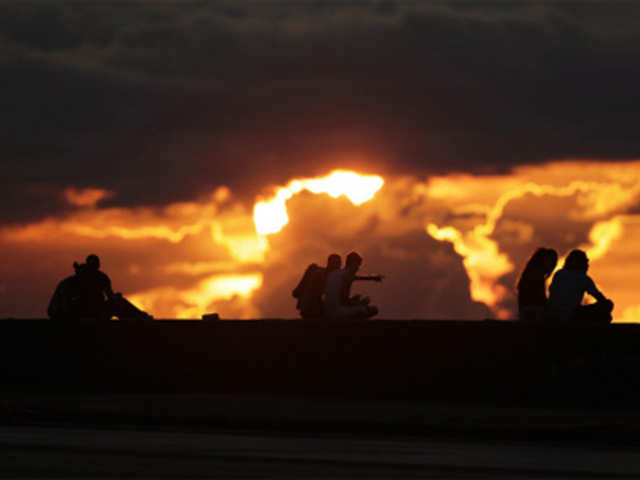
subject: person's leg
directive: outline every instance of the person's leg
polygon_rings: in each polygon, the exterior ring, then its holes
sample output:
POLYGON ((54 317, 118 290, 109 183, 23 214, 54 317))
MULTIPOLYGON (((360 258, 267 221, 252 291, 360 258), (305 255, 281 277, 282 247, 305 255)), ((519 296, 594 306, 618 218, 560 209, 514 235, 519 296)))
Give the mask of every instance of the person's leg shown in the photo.
POLYGON ((345 319, 370 318, 378 313, 377 307, 368 305, 353 305, 351 306, 341 306, 339 310, 339 319, 345 319))
POLYGON ((599 302, 592 304, 579 306, 574 312, 571 320, 582 323, 603 324, 611 323, 612 319, 611 313, 613 309, 613 303, 609 301, 599 302))
POLYGON ((139 309, 120 294, 117 294, 107 301, 109 315, 118 317, 120 319, 143 320, 152 318, 149 314, 139 309))

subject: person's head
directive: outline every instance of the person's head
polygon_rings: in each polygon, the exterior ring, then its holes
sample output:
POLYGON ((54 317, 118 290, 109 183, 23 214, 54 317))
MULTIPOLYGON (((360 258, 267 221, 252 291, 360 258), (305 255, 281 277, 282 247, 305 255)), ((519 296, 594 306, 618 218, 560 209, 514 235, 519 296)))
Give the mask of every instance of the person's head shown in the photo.
POLYGON ((546 279, 553 271, 557 263, 557 253, 555 250, 541 247, 536 249, 527 262, 518 281, 518 288, 520 288, 520 283, 525 275, 540 275, 546 279))
POLYGON ((543 251, 543 257, 542 261, 543 269, 545 276, 549 276, 554 270, 557 264, 558 256, 557 252, 553 249, 549 249, 545 248, 543 251))
POLYGON ((570 270, 587 271, 589 266, 589 261, 587 256, 585 252, 579 249, 575 249, 570 252, 565 261, 564 266, 565 269, 570 270))
POLYGON ((355 272, 357 271, 362 263, 362 257, 355 252, 352 252, 347 255, 345 265, 345 269, 355 272))
POLYGON ((98 256, 94 254, 91 254, 87 256, 86 260, 86 264, 88 268, 94 270, 98 270, 100 266, 100 261, 98 256))
POLYGON ((326 266, 327 271, 332 271, 337 270, 341 268, 341 259, 340 255, 334 253, 330 255, 329 256, 327 260, 327 268, 326 266))

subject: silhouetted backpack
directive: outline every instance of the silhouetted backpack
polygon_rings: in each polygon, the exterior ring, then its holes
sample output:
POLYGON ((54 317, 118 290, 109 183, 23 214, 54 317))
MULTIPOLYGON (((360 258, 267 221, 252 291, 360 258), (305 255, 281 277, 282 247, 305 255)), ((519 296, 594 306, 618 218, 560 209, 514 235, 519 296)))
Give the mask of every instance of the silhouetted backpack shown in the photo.
POLYGON ((300 312, 303 317, 321 316, 323 312, 322 296, 324 289, 325 269, 314 263, 308 266, 303 276, 298 285, 292 292, 293 297, 298 299, 296 307, 300 312))
POLYGON ((49 303, 47 311, 49 317, 53 319, 69 319, 78 316, 80 308, 80 290, 77 276, 74 275, 66 278, 59 282, 49 303))

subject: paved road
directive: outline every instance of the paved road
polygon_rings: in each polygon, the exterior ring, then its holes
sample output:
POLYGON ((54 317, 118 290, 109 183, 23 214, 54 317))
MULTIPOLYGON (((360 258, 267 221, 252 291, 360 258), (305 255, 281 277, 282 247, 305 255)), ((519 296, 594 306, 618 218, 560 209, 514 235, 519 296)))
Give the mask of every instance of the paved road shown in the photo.
POLYGON ((22 427, 0 427, 0 478, 11 478, 290 478, 640 478, 640 452, 601 448, 536 446, 532 444, 506 444, 466 441, 439 441, 408 438, 404 439, 354 438, 343 436, 324 436, 320 437, 250 433, 193 433, 63 428, 26 426, 22 427))

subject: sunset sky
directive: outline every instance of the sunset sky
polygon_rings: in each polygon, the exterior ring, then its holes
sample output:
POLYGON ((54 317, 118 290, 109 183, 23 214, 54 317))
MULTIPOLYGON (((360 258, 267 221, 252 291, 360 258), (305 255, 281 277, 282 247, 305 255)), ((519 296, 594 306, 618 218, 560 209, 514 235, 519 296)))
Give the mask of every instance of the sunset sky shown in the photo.
POLYGON ((592 259, 590 274, 602 291, 615 302, 615 321, 640 321, 640 135, 638 129, 640 70, 640 8, 631 3, 439 2, 424 5, 408 2, 232 2, 203 3, 157 2, 8 3, 0 7, 1 124, 0 317, 43 317, 56 284, 90 253, 98 254, 116 289, 158 318, 194 318, 211 311, 228 318, 296 317, 292 290, 309 262, 324 264, 328 254, 357 251, 364 257, 363 272, 385 274, 384 283, 356 285, 355 290, 371 295, 383 318, 515 318, 514 283, 528 256, 539 246, 555 248, 562 257, 573 248, 584 248, 592 259))

